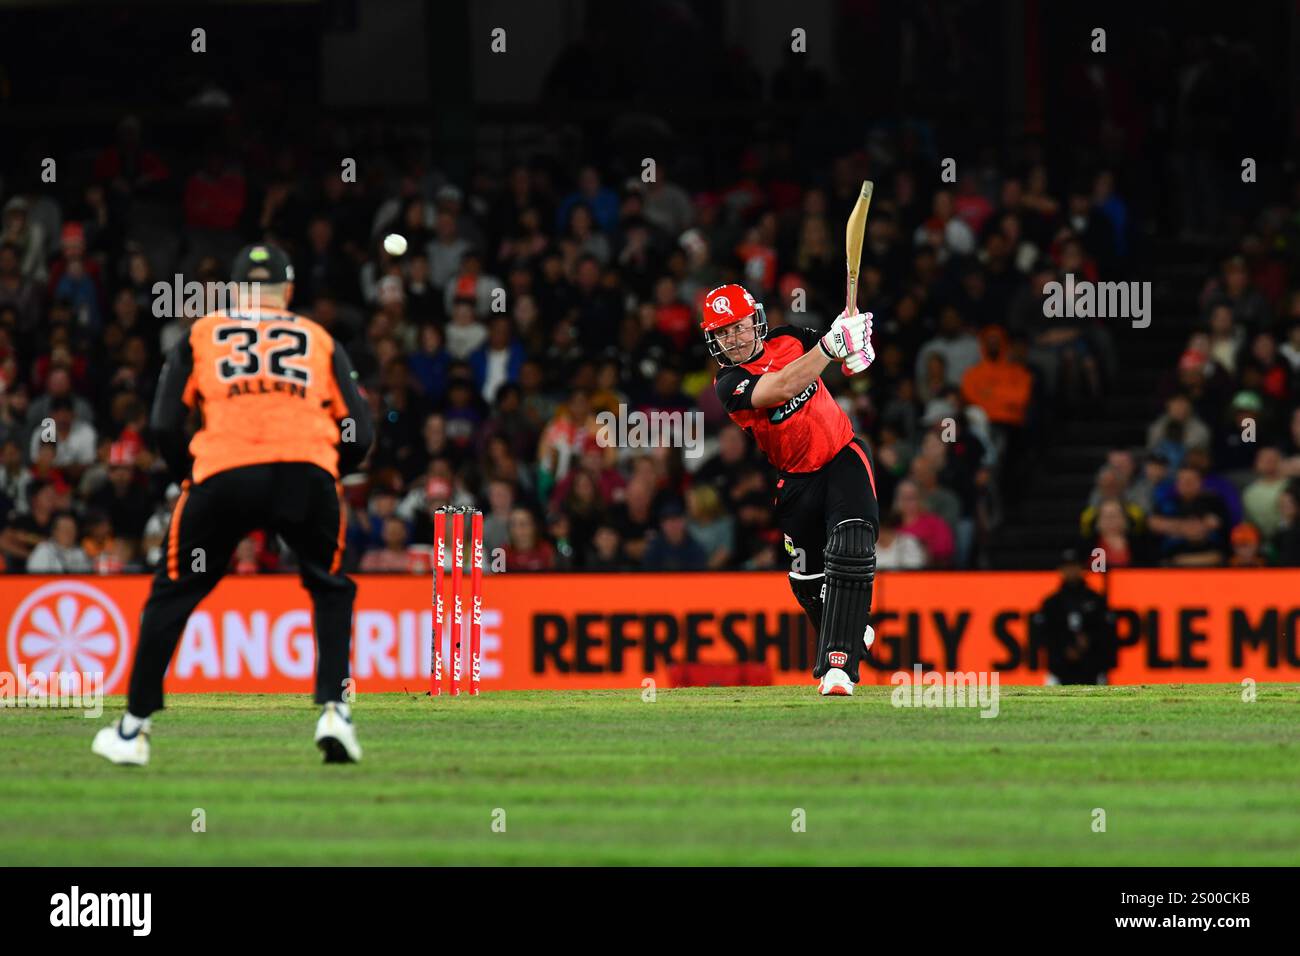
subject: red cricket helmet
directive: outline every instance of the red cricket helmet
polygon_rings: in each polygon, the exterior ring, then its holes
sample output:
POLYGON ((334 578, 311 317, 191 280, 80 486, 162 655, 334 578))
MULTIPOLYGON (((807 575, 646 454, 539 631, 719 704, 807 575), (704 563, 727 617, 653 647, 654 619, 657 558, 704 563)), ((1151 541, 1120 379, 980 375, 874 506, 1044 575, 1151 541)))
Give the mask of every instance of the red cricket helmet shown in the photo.
MULTIPOLYGON (((719 344, 713 333, 723 327, 753 316, 755 332, 755 346, 753 355, 757 353, 768 330, 765 312, 761 303, 757 303, 747 290, 737 284, 728 284, 716 288, 707 293, 704 300, 701 324, 711 355, 724 365, 740 364, 728 357, 719 344)), ((748 361, 752 355, 740 361, 748 361)))

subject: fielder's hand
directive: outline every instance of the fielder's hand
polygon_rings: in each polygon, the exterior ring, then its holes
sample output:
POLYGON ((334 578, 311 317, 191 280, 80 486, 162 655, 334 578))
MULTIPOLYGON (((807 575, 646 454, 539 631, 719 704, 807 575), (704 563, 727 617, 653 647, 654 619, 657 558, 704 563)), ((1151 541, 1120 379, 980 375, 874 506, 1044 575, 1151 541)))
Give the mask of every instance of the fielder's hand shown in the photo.
POLYGON ((872 327, 872 313, 866 313, 861 347, 849 355, 844 362, 844 371, 850 375, 864 371, 874 362, 875 354, 871 341, 872 327))
POLYGON ((838 362, 843 362, 867 343, 867 331, 870 326, 871 313, 855 313, 851 315, 841 313, 833 322, 829 332, 820 339, 820 348, 827 357, 838 362))

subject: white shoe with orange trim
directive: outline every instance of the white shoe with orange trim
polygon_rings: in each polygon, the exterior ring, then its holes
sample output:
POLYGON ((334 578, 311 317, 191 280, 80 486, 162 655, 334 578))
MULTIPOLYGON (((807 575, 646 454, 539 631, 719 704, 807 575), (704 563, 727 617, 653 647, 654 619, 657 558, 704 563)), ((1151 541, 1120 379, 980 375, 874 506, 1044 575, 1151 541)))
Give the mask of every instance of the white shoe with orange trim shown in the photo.
POLYGON ((853 683, 845 671, 838 668, 830 668, 822 677, 818 686, 819 693, 823 696, 851 696, 853 692, 853 683))

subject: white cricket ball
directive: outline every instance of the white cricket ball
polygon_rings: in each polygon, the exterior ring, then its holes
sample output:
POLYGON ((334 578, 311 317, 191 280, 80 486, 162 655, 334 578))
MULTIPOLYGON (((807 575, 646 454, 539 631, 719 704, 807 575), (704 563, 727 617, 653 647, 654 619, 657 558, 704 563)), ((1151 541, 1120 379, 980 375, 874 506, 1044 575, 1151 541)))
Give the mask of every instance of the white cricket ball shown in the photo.
POLYGON ((403 236, 394 233, 386 236, 383 241, 383 247, 388 254, 394 257, 400 257, 406 252, 408 245, 407 241, 403 236))

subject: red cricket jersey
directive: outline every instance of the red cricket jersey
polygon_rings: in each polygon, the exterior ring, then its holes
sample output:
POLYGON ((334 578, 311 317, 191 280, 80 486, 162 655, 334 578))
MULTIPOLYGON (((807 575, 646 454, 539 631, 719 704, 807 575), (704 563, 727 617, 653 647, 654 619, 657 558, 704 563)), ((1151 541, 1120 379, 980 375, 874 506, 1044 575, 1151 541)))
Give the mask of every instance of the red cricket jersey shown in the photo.
POLYGON ((819 470, 853 439, 853 430, 848 417, 819 378, 783 405, 756 409, 751 402, 755 385, 764 373, 781 369, 815 346, 820 336, 817 332, 792 326, 782 326, 770 333, 757 357, 747 363, 721 368, 714 381, 717 395, 733 421, 752 436, 773 466, 783 473, 807 473, 819 470))

